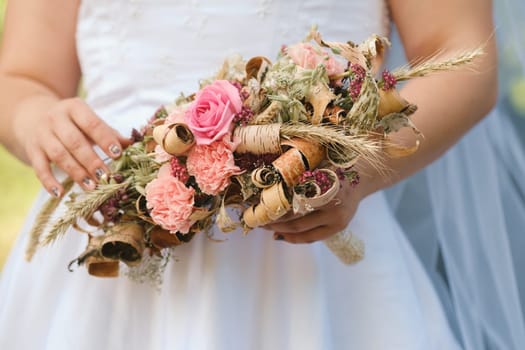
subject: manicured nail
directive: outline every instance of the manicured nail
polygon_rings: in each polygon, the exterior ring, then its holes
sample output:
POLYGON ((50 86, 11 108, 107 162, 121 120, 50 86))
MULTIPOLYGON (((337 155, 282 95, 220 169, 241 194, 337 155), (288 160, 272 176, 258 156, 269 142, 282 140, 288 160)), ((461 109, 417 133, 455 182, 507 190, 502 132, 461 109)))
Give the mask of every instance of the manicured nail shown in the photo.
POLYGON ((109 149, 112 154, 117 156, 121 154, 121 148, 117 145, 114 144, 110 146, 109 149))
POLYGON ((274 237, 273 235, 274 240, 279 240, 277 241, 284 240, 284 236, 283 235, 274 233, 274 237))
POLYGON ((105 175, 105 171, 103 169, 99 168, 98 167, 95 171, 95 173, 97 180, 99 180, 105 175))
POLYGON ((56 197, 57 199, 60 195, 60 193, 57 187, 52 187, 54 188, 51 188, 52 195, 56 197))
POLYGON ((90 178, 86 177, 82 180, 82 181, 85 186, 90 189, 93 189, 95 187, 93 182, 90 178))

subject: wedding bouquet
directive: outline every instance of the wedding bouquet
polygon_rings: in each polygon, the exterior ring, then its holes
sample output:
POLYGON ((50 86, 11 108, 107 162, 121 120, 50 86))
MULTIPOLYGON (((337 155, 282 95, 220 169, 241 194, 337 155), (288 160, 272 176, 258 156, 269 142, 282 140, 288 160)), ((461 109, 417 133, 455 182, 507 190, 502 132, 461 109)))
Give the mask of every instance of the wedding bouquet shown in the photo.
MULTIPOLYGON (((210 232, 213 224, 226 233, 241 227, 246 234, 253 228, 271 223, 289 212, 306 213, 333 200, 343 180, 358 185, 360 175, 354 164, 360 159, 379 169, 384 168, 384 157, 401 157, 416 151, 418 144, 408 148, 397 146, 388 140, 388 134, 407 126, 419 135, 409 116, 416 111, 416 106, 403 99, 396 88, 398 82, 459 66, 472 61, 480 52, 469 52, 444 61, 430 59, 414 66, 378 73, 383 54, 389 43, 385 38, 373 36, 361 44, 323 41, 317 30, 312 30, 305 41, 283 47, 274 63, 265 57, 254 57, 246 62, 238 56, 228 58, 214 78, 202 82, 195 94, 178 98, 174 104, 160 108, 141 131, 133 130, 134 143, 126 149, 121 158, 109 163, 113 173, 102 178, 95 191, 70 193, 66 212, 50 225, 50 219, 61 199, 49 199, 34 224, 26 258, 31 258, 38 247, 54 241, 72 227, 88 235, 87 249, 71 263, 87 266, 89 273, 96 276, 117 276, 122 262, 128 265, 130 274, 135 276, 152 275, 159 277, 175 246, 188 243, 197 234, 210 232)), ((363 243, 349 232, 340 232, 324 242, 346 263, 357 262, 364 254, 363 243)), ((73 186, 69 178, 63 185, 68 192, 73 186)))

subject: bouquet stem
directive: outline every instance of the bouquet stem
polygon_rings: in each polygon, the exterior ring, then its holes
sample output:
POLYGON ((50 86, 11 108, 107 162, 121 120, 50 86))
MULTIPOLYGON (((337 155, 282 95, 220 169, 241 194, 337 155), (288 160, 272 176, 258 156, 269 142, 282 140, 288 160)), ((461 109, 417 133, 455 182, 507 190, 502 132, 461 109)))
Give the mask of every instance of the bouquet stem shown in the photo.
POLYGON ((337 256, 341 262, 347 265, 356 263, 363 259, 365 251, 363 241, 358 238, 347 228, 343 231, 341 231, 324 240, 324 244, 331 250, 333 254, 337 256))

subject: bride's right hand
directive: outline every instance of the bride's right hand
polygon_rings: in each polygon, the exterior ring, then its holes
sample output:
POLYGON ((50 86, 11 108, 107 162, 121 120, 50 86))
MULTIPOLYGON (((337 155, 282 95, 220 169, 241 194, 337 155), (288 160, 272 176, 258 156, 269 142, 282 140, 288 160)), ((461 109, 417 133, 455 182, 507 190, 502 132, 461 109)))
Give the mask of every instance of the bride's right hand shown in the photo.
POLYGON ((59 182, 53 174, 51 165, 54 164, 61 169, 85 190, 95 189, 97 180, 109 170, 102 158, 98 156, 92 146, 98 146, 110 157, 115 159, 121 156, 122 151, 130 142, 96 115, 86 103, 81 98, 70 98, 59 101, 46 112, 36 118, 34 115, 22 114, 18 115, 14 127, 15 136, 23 148, 38 178, 49 193, 57 197, 62 196, 64 190, 59 182))

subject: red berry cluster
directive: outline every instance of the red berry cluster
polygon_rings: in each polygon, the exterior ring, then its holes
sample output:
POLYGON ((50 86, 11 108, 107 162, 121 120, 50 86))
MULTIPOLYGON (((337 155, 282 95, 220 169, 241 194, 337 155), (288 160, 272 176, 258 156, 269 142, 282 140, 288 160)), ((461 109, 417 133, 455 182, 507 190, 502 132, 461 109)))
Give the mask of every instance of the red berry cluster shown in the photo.
POLYGON ((360 177, 356 170, 351 170, 350 171, 351 167, 347 169, 339 168, 338 167, 335 171, 340 181, 349 181, 350 185, 354 187, 358 185, 360 181, 360 177))
MULTIPOLYGON (((241 112, 235 115, 233 119, 233 123, 243 126, 247 125, 254 115, 253 111, 247 106, 243 105, 241 112)), ((243 102, 250 96, 249 92, 245 90, 240 82, 236 81, 231 81, 231 84, 235 86, 238 89, 240 97, 243 102)))
POLYGON ((311 171, 306 171, 301 175, 300 180, 300 184, 305 183, 310 181, 315 182, 319 186, 321 190, 321 194, 325 193, 332 187, 333 183, 328 174, 317 169, 311 171))
POLYGON ((120 189, 111 197, 102 204, 99 208, 100 212, 106 221, 111 222, 117 222, 121 216, 123 212, 122 212, 121 208, 125 206, 130 199, 127 193, 126 189, 120 189))
POLYGON ((362 66, 358 64, 350 63, 349 67, 352 73, 349 88, 349 92, 351 97, 353 101, 357 100, 360 94, 363 83, 366 75, 366 71, 362 66))
POLYGON ((384 70, 382 74, 383 83, 382 85, 382 89, 386 91, 393 89, 394 89, 397 83, 397 81, 395 77, 390 71, 386 70, 384 70))
POLYGON ((241 112, 235 115, 233 119, 233 122, 238 125, 244 126, 248 124, 250 122, 254 115, 253 111, 248 107, 243 105, 242 108, 241 112))
POLYGON ((184 183, 186 183, 189 179, 189 175, 186 168, 183 164, 181 164, 177 157, 172 157, 170 161, 170 163, 172 175, 180 181, 184 183))

